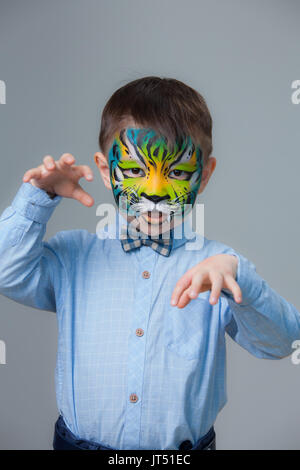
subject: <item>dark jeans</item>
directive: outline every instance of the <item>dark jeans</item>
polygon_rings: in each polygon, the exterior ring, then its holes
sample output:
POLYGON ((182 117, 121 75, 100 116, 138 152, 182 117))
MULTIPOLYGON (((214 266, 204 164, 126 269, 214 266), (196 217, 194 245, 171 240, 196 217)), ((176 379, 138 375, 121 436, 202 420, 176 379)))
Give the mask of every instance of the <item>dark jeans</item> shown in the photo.
MULTIPOLYGON (((53 446, 54 450, 120 450, 109 447, 107 447, 99 443, 94 442, 76 438, 72 432, 68 429, 61 415, 55 423, 55 430, 54 435, 53 446)), ((197 441, 193 447, 191 441, 183 441, 180 445, 178 450, 184 451, 191 450, 216 450, 215 437, 215 432, 213 426, 205 436, 204 436, 197 441)))

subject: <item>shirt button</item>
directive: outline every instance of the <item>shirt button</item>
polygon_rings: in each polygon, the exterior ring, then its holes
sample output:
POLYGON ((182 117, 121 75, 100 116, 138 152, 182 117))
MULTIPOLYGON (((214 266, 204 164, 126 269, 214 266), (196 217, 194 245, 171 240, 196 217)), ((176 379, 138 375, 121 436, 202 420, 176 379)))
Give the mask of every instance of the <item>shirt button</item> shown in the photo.
POLYGON ((143 271, 142 275, 144 279, 149 279, 150 277, 150 272, 148 271, 143 271))
POLYGON ((136 331, 136 335, 140 337, 144 335, 144 330, 141 328, 137 328, 136 331))
POLYGON ((130 396, 130 400, 132 403, 136 403, 138 400, 138 396, 134 393, 133 392, 130 396))

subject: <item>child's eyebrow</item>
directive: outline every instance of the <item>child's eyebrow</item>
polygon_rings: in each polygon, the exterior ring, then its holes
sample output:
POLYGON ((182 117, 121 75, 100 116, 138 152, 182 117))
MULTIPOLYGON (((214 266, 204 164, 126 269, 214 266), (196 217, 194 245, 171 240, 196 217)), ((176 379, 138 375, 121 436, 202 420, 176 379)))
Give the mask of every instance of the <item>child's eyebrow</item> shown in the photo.
POLYGON ((147 165, 145 161, 144 157, 139 151, 138 147, 133 143, 129 139, 126 134, 126 129, 125 129, 120 132, 120 140, 124 148, 128 150, 128 153, 131 158, 137 163, 142 166, 145 170, 147 169, 147 165))

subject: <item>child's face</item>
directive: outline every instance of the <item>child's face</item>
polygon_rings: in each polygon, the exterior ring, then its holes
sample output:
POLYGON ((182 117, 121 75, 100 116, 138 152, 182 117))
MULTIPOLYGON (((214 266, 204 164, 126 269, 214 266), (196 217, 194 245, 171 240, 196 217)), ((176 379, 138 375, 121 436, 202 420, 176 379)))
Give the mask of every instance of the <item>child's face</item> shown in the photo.
POLYGON ((109 151, 109 163, 111 184, 116 202, 120 209, 128 211, 128 215, 138 219, 142 231, 148 233, 149 226, 153 234, 153 229, 160 233, 171 226, 170 222, 177 216, 183 217, 194 204, 200 186, 203 166, 202 157, 202 152, 199 146, 195 146, 190 138, 176 143, 173 153, 169 150, 166 144, 166 140, 158 136, 154 130, 141 128, 125 128, 116 134, 109 151))

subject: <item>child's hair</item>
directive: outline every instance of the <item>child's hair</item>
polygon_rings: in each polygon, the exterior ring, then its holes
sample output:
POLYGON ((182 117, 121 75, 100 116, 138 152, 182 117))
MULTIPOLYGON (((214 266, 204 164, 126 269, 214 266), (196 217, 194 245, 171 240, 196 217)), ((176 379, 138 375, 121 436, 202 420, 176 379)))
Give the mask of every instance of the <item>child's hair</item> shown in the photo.
POLYGON ((197 91, 180 81, 170 78, 164 78, 149 76, 132 81, 115 91, 105 106, 102 115, 99 139, 99 145, 102 152, 107 155, 114 134, 123 127, 127 127, 130 122, 145 127, 154 129, 158 134, 167 138, 168 146, 172 151, 175 141, 179 138, 190 136, 195 144, 202 148, 204 165, 212 151, 212 119, 204 99, 197 91))

